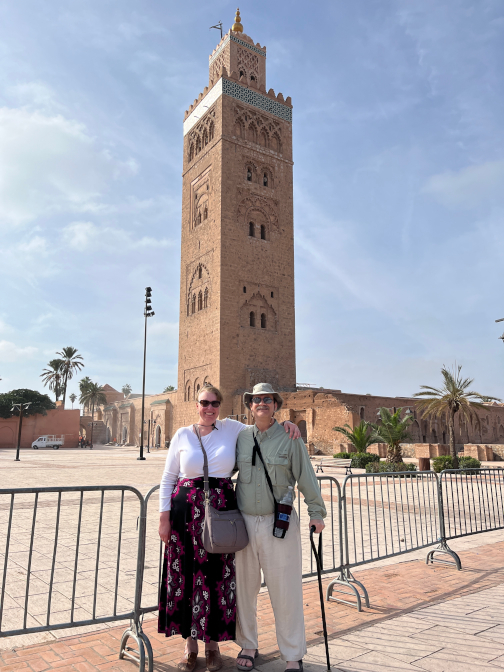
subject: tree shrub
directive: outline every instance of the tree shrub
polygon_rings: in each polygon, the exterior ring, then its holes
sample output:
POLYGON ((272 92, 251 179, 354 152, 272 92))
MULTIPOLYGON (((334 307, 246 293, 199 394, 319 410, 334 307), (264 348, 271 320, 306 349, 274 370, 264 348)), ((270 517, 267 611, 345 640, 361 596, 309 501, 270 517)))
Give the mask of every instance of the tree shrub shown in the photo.
MULTIPOLYGON (((466 456, 459 458, 459 467, 461 470, 465 468, 466 469, 481 469, 481 462, 475 458, 468 456, 466 456)), ((463 473, 469 474, 473 472, 464 471, 463 473)))
POLYGON ((360 452, 352 454, 352 459, 351 468, 366 469, 368 464, 376 462, 376 455, 370 454, 364 452, 360 452))
POLYGON ((348 459, 352 458, 352 454, 350 453, 345 452, 341 452, 336 454, 335 455, 334 453, 333 458, 342 459, 348 459))
POLYGON ((394 473, 397 472, 399 476, 405 472, 417 472, 417 466, 412 463, 394 463, 383 461, 385 462, 375 462, 369 463, 366 467, 366 473, 385 473, 390 472, 394 473))
POLYGON ((437 457, 433 459, 432 464, 432 468, 437 474, 446 469, 453 469, 453 461, 451 455, 443 455, 437 457))

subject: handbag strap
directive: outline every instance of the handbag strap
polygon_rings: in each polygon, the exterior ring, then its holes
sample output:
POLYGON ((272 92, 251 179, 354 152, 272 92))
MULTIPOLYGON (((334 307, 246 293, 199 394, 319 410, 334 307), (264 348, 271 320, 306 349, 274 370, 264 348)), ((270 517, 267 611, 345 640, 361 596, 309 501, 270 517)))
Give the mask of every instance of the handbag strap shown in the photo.
POLYGON ((256 435, 253 435, 254 441, 254 446, 252 458, 252 466, 255 466, 256 459, 255 461, 256 454, 258 455, 263 465, 267 482, 273 498, 274 502, 276 502, 276 500, 271 479, 263 458, 256 435))
POLYGON ((203 468, 204 480, 205 504, 209 504, 209 486, 208 465, 208 461, 206 452, 203 446, 201 438, 196 425, 193 425, 194 430, 198 438, 204 458, 204 464, 203 468))

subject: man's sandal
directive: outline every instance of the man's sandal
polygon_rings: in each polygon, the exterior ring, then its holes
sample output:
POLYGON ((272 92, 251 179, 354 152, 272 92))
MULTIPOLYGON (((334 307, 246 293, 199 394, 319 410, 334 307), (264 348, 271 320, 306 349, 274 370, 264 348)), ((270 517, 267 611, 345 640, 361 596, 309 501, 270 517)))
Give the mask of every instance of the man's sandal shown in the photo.
POLYGON ((236 663, 236 668, 242 672, 248 672, 251 670, 255 669, 254 659, 258 657, 258 650, 256 649, 254 657, 243 654, 243 648, 242 651, 237 655, 237 659, 245 659, 251 661, 251 666, 243 665, 236 663))
POLYGON ((299 667, 298 669, 293 668, 289 668, 284 672, 304 672, 303 664, 303 660, 302 659, 298 661, 299 667))

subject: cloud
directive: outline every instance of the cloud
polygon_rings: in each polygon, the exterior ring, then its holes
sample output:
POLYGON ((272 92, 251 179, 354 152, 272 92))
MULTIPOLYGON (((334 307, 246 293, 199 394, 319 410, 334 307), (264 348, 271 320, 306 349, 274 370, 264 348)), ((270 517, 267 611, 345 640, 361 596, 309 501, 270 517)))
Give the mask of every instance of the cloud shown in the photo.
POLYGON ((469 166, 457 172, 453 171, 447 171, 430 177, 423 188, 423 192, 433 195, 437 200, 447 207, 454 208, 472 209, 486 203, 493 206, 496 202, 504 202, 504 160, 487 162, 477 165, 469 166))
POLYGON ((82 124, 58 114, 51 116, 21 108, 5 108, 0 108, 0 217, 8 225, 30 222, 41 215, 67 211, 85 212, 99 209, 101 198, 111 182, 125 175, 135 175, 138 171, 138 165, 131 159, 121 161, 111 156, 110 152, 101 150, 82 124))
POLYGON ((103 249, 122 251, 134 250, 140 248, 149 248, 170 247, 174 246, 175 242, 168 239, 157 239, 153 237, 145 236, 141 238, 135 238, 133 233, 120 228, 106 227, 99 227, 93 223, 88 221, 77 221, 69 224, 62 229, 62 244, 74 249, 83 250, 88 249, 92 246, 94 250, 103 249))
POLYGON ((6 363, 10 363, 13 361, 22 361, 35 356, 38 351, 38 348, 30 346, 22 347, 18 346, 14 343, 4 340, 0 340, 0 362, 6 363))

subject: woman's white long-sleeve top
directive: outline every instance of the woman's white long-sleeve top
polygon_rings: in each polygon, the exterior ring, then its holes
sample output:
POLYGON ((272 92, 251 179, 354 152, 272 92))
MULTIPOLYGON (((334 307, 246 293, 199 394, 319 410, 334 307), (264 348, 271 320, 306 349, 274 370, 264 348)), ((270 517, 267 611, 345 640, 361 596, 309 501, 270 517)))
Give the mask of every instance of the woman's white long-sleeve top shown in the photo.
MULTIPOLYGON (((204 457, 199 441, 191 426, 178 429, 171 441, 160 486, 160 512, 171 510, 171 496, 178 478, 195 478, 203 476, 204 457)), ((203 445, 207 454, 208 462, 209 477, 226 478, 230 477, 235 466, 236 456, 236 442, 238 435, 248 426, 228 418, 215 422, 216 428, 208 435, 201 437, 203 445)))

